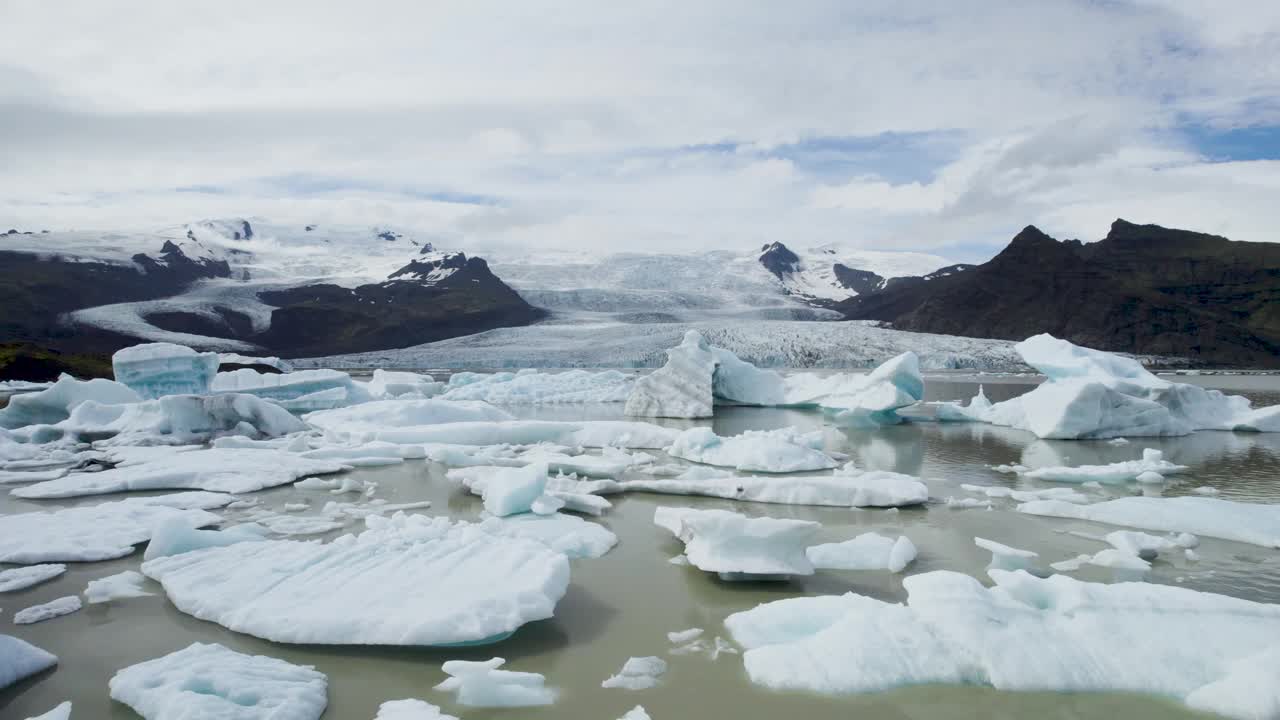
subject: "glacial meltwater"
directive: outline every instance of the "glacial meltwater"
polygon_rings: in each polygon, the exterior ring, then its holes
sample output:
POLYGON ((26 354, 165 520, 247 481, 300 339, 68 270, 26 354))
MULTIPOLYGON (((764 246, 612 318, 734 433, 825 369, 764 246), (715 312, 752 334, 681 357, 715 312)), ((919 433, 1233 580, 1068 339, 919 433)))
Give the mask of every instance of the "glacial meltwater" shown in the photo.
MULTIPOLYGON (((0 594, 4 631, 57 654, 59 665, 0 692, 0 717, 18 719, 39 715, 65 700, 74 701, 74 719, 137 718, 131 709, 107 696, 107 682, 118 670, 204 641, 314 667, 329 676, 327 719, 373 719, 380 702, 419 697, 465 720, 505 719, 613 720, 639 704, 656 720, 805 718, 809 720, 958 718, 1206 718, 1177 702, 1144 695, 997 691, 988 688, 924 686, 833 697, 769 690, 748 681, 741 654, 673 654, 668 632, 702 627, 708 644, 727 633, 724 617, 769 601, 795 596, 856 593, 896 603, 906 599, 902 578, 932 570, 956 570, 985 580, 991 553, 974 545, 975 536, 1038 553, 1037 568, 1107 548, 1095 537, 1124 527, 1016 513, 1015 502, 961 488, 964 484, 1030 489, 1068 486, 1097 498, 1150 494, 1174 496, 1215 491, 1220 499, 1280 504, 1280 435, 1205 431, 1174 438, 1131 438, 1129 443, 1039 440, 1028 432, 974 423, 941 424, 922 418, 889 428, 827 429, 826 450, 844 453, 860 468, 890 470, 924 478, 931 497, 926 506, 893 510, 794 506, 639 493, 609 496, 615 507, 596 520, 617 534, 620 543, 601 558, 572 561, 572 584, 551 619, 531 623, 496 645, 448 649, 281 645, 237 633, 179 612, 153 580, 143 586, 154 595, 86 606, 79 612, 32 625, 13 626, 10 619, 17 610, 83 591, 88 581, 140 567, 142 551, 114 561, 69 564, 65 575, 31 588, 0 594), (837 542, 870 531, 909 536, 920 555, 904 572, 823 570, 785 583, 727 582, 691 566, 671 564, 684 545, 652 521, 659 506, 730 509, 747 515, 816 520, 822 524, 818 542, 837 542), (506 669, 542 673, 560 695, 552 706, 505 709, 464 708, 433 686, 445 679, 440 663, 453 659, 486 660, 497 655, 507 659, 506 669), (1030 482, 992 468, 1001 465, 1043 466, 1101 464, 1140 458, 1145 448, 1160 449, 1165 459, 1191 468, 1160 486, 1129 484, 1095 487, 1030 482), (655 655, 670 664, 655 688, 636 691, 600 687, 630 657, 655 655)), ((1201 536, 1195 561, 1179 553, 1161 553, 1143 580, 1280 604, 1280 550, 1201 536)), ((400 464, 352 471, 349 477, 377 482, 376 497, 395 503, 432 501, 422 513, 474 520, 481 512, 481 500, 445 479, 445 467, 419 459, 400 464)), ((713 421, 654 421, 677 429, 705 423, 721 435, 793 426, 808 430, 825 426, 820 411, 722 406, 713 421)), ((969 399, 982 384, 995 402, 1029 390, 1028 376, 927 375, 927 400, 969 399)), ((1267 375, 1177 377, 1247 396, 1258 406, 1280 403, 1280 378, 1267 375)), ((623 405, 508 406, 521 419, 621 419, 623 405)), ((252 494, 271 510, 305 501, 313 514, 332 495, 285 486, 252 494)), ((118 500, 119 496, 50 501, 25 500, 0 494, 0 515, 118 500)), ((1087 565, 1071 574, 1079 580, 1113 582, 1117 570, 1087 565)), ((1197 627, 1189 621, 1184 642, 1196 644, 1197 627)), ((327 540, 360 527, 308 537, 327 540)), ((354 618, 366 611, 356 601, 347 610, 354 618)))

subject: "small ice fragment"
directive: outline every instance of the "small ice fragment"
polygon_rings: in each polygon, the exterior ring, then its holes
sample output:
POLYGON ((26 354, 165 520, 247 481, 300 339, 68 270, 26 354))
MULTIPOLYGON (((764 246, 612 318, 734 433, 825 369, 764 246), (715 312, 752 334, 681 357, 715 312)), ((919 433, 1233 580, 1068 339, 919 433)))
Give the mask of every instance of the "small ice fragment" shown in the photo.
POLYGON ((675 644, 686 644, 698 638, 704 633, 704 629, 700 628, 691 628, 686 630, 670 632, 666 634, 670 643, 675 644))
POLYGON ((714 639, 714 644, 710 651, 710 656, 713 661, 718 659, 721 654, 738 654, 739 650, 722 637, 716 636, 714 639))
POLYGON ((380 706, 374 720, 459 720, 455 716, 443 714, 439 707, 418 699, 405 699, 401 700, 383 702, 380 706))
POLYGON ((645 689, 657 686, 658 678, 667 671, 667 662, 659 657, 650 656, 646 657, 633 657, 627 660, 619 672, 602 682, 601 688, 617 688, 635 690, 645 689))
POLYGON ((1210 496, 1216 496, 1221 492, 1216 488, 1209 486, 1199 486, 1191 490, 1191 492, 1199 495, 1210 496))
POLYGON ((554 703, 557 694, 556 690, 545 686, 545 677, 538 673, 506 671, 498 669, 506 663, 504 658, 495 657, 488 661, 447 661, 442 666, 442 670, 451 677, 436 686, 435 690, 456 691, 456 700, 459 704, 476 707, 516 707, 546 705, 554 703))
POLYGON ((29 718, 27 720, 70 720, 72 707, 71 701, 64 701, 51 710, 43 714, 29 718))
POLYGON ((125 571, 120 573, 88 582, 84 595, 89 604, 96 604, 118 599, 150 596, 154 594, 141 589, 146 578, 136 571, 125 571))
POLYGON ((618 720, 653 720, 642 706, 638 705, 625 714, 618 720))
POLYGON ((669 564, 680 566, 686 566, 690 565, 688 558, 684 553, 672 557, 668 561, 669 564))
POLYGON ((1038 553, 1011 547, 980 537, 974 537, 974 544, 992 553, 992 558, 988 566, 989 569, 1010 570, 1025 569, 1031 567, 1033 558, 1038 557, 1038 553))
POLYGON ((58 576, 65 572, 67 566, 63 564, 39 564, 26 567, 14 568, 0 572, 0 593, 16 591, 45 582, 58 576))
POLYGON ((73 595, 58 598, 43 604, 29 607, 16 613, 13 618, 14 624, 32 624, 44 621, 81 610, 82 604, 78 596, 73 595))

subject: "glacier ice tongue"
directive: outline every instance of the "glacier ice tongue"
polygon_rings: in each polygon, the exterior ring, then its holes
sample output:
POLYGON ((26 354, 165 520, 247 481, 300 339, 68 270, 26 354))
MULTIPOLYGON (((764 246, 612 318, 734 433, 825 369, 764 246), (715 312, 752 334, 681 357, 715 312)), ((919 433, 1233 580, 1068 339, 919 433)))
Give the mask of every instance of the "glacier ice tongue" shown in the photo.
POLYGON ((313 644, 410 645, 445 645, 491 641, 506 637, 527 622, 549 618, 569 585, 569 559, 537 542, 492 534, 471 523, 451 523, 448 519, 398 513, 388 519, 374 514, 364 518, 368 529, 357 535, 346 535, 328 543, 282 540, 240 543, 146 561, 141 572, 161 583, 173 604, 181 611, 237 631, 278 642, 313 644))
POLYGON ((906 535, 893 539, 869 531, 845 542, 821 544, 809 547, 805 553, 815 568, 849 570, 888 570, 895 573, 902 572, 917 556, 917 548, 906 535))
POLYGON ((163 720, 167 718, 225 718, 229 720, 318 720, 327 706, 327 677, 312 667, 296 665, 274 658, 238 653, 218 644, 194 643, 186 648, 155 659, 129 666, 117 672, 109 682, 110 697, 127 705, 147 720, 163 720))
POLYGON ((211 448, 180 453, 151 462, 114 468, 94 473, 75 473, 62 478, 16 489, 11 492, 17 497, 42 499, 75 497, 129 491, 168 489, 190 489, 229 493, 248 493, 293 482, 304 476, 340 472, 349 467, 337 461, 307 459, 292 453, 270 450, 248 450, 211 448))
POLYGON ((30 564, 55 561, 88 562, 118 558, 132 553, 136 544, 147 541, 156 527, 166 520, 175 519, 193 528, 216 524, 221 518, 204 510, 224 506, 233 499, 230 495, 199 492, 144 498, 134 498, 96 505, 0 516, 0 562, 30 564))
POLYGON ((31 425, 52 425, 67 419, 74 408, 86 401, 92 400, 102 404, 138 403, 144 399, 136 392, 121 383, 100 378, 82 381, 63 374, 54 384, 41 391, 13 396, 6 407, 0 409, 0 429, 13 429, 31 425))
POLYGON ((57 664, 59 658, 38 647, 16 637, 0 634, 0 689, 7 687, 23 679, 57 664))
POLYGON ((1171 498, 1151 497, 1126 497, 1082 506, 1055 500, 1039 500, 1018 505, 1017 511, 1034 515, 1068 518, 1160 531, 1186 533, 1229 540, 1272 548, 1280 548, 1280 505, 1235 502, 1209 497, 1184 496, 1171 498))
POLYGON ((687 546, 685 552, 690 564, 705 571, 718 573, 725 579, 751 578, 756 579, 784 578, 793 575, 812 575, 815 569, 805 553, 821 526, 818 522, 762 517, 752 518, 725 510, 700 510, 688 508, 659 507, 655 510, 654 523, 670 531, 687 546))
POLYGON ((785 428, 768 431, 747 431, 739 435, 728 437, 717 436, 710 427, 695 427, 682 432, 667 450, 671 456, 694 462, 746 471, 782 473, 831 469, 838 465, 837 461, 820 449, 823 441, 822 430, 804 434, 793 428, 785 428))
POLYGON ((718 363, 709 345, 697 330, 688 330, 680 345, 667 351, 668 361, 663 367, 637 380, 625 404, 625 413, 630 416, 671 417, 676 418, 704 418, 713 416, 713 376, 718 363))
POLYGON ((747 649, 743 659, 751 681, 774 689, 808 690, 831 694, 874 692, 902 686, 940 683, 982 685, 1010 691, 1119 691, 1152 693, 1239 718, 1256 718, 1240 708, 1263 707, 1275 698, 1274 666, 1242 661, 1273 657, 1280 637, 1280 606, 1255 603, 1225 596, 1148 583, 1093 584, 1058 575, 1041 580, 1023 571, 991 571, 992 589, 961 573, 938 571, 907 577, 903 582, 909 597, 904 606, 852 594, 780 600, 729 616, 724 623, 736 641, 747 649), (1250 683, 1262 666, 1270 669, 1267 682, 1250 683), (1194 625, 1196 642, 1188 642, 1188 622, 1194 625))
POLYGON ((488 661, 447 661, 442 666, 442 670, 451 677, 436 686, 436 690, 456 692, 456 700, 459 704, 475 707, 518 707, 548 705, 555 701, 557 694, 556 689, 545 686, 545 676, 535 673, 500 670, 506 659, 495 657, 488 661))
POLYGON ((129 387, 145 399, 153 399, 168 395, 198 395, 207 393, 217 372, 220 361, 218 354, 210 352, 200 353, 186 346, 163 342, 137 345, 119 350, 111 356, 115 380, 129 387))

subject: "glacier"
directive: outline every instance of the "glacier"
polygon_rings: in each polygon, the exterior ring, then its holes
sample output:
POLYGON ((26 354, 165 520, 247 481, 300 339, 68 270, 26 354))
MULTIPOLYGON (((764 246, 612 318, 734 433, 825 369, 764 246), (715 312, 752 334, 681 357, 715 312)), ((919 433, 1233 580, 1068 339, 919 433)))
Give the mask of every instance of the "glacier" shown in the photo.
POLYGON ((210 352, 200 353, 186 346, 169 343, 150 343, 123 348, 112 355, 112 363, 115 380, 125 385, 147 400, 167 395, 197 395, 207 393, 217 372, 220 361, 218 354, 210 352))

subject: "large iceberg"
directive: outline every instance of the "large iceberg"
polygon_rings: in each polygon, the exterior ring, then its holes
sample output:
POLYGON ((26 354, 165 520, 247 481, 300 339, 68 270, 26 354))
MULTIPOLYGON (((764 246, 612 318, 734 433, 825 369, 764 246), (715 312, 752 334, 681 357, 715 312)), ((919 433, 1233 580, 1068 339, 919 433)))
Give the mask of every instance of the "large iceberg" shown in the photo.
POLYGON ((835 468, 839 463, 820 449, 823 443, 823 432, 800 433, 794 427, 768 431, 747 431, 740 435, 728 437, 717 436, 709 427, 696 427, 685 431, 678 436, 667 451, 671 456, 699 463, 732 468, 743 471, 782 473, 828 469, 835 468))
POLYGON ((631 392, 635 377, 615 370, 596 372, 574 370, 558 373, 547 373, 527 368, 516 373, 502 372, 489 374, 473 373, 457 373, 452 376, 442 398, 448 400, 478 400, 492 403, 517 405, 532 404, 607 403, 625 402, 631 392))
POLYGON ((211 448, 180 453, 153 462, 123 466, 94 473, 82 472, 12 490, 12 494, 19 497, 43 499, 75 497, 129 491, 172 489, 203 490, 226 493, 248 493, 293 482, 305 476, 334 473, 346 470, 349 466, 337 461, 310 459, 282 451, 211 448))
POLYGON ((823 408, 836 423, 848 426, 873 426, 895 424, 902 421, 895 411, 919 402, 924 396, 924 382, 920 372, 918 356, 913 352, 906 352, 885 362, 868 374, 845 374, 825 376, 811 373, 798 374, 786 378, 785 404, 793 406, 811 406, 823 408))
POLYGON ((327 705, 327 677, 310 666, 295 665, 275 658, 242 654, 218 644, 194 643, 186 648, 162 657, 130 666, 118 671, 109 682, 110 697, 127 705, 147 720, 165 720, 171 718, 224 718, 228 720, 319 720, 327 705))
POLYGON ((335 408, 364 402, 370 399, 370 394, 365 388, 355 383, 348 373, 328 369, 306 370, 280 374, 262 374, 249 367, 229 372, 217 373, 211 384, 211 391, 217 393, 236 393, 253 395, 272 401, 293 412, 306 412, 335 408))
POLYGON ((197 444, 217 437, 232 435, 260 438, 270 438, 305 430, 305 424, 278 405, 247 395, 230 394, 226 395, 169 395, 145 402, 121 404, 102 404, 92 400, 81 403, 71 411, 69 418, 56 425, 73 435, 89 438, 112 437, 110 444, 197 444))
POLYGON ((958 405, 940 405, 938 417, 943 420, 971 420, 1028 430, 1042 438, 1069 439, 1096 439, 1129 436, 1179 436, 1198 430, 1239 430, 1280 433, 1280 406, 1252 409, 1249 399, 1190 384, 1174 383, 1155 376, 1134 359, 1081 347, 1043 333, 1017 344, 1016 349, 1026 363, 1046 375, 1046 381, 1027 394, 992 405, 980 394, 966 408, 958 405))
POLYGON ((821 526, 818 522, 762 517, 750 518, 740 514, 722 510, 701 510, 686 508, 658 507, 655 512, 654 523, 668 530, 684 543, 689 563, 705 571, 719 573, 724 579, 770 579, 813 574, 815 569, 805 553, 821 526))
POLYGON ((52 425, 67 419, 74 408, 84 402, 91 400, 104 404, 137 403, 143 399, 138 393, 121 383, 100 378, 82 381, 63 374, 53 385, 41 391, 13 396, 6 407, 0 409, 0 428, 14 429, 30 425, 52 425))
POLYGON ((704 418, 713 416, 713 377, 717 363, 709 345, 698 331, 688 330, 680 345, 668 351, 668 362, 661 368, 637 380, 625 405, 625 414, 633 416, 688 418, 704 418))
POLYGON ((116 380, 132 389, 144 398, 153 399, 168 395, 204 394, 208 391, 220 363, 218 354, 210 352, 199 353, 188 347, 164 342, 138 345, 118 350, 112 357, 113 372, 116 380))
POLYGON ((57 664, 58 660, 56 656, 42 649, 16 637, 0 634, 0 690, 31 675, 42 671, 57 664))
POLYGON ((135 545, 147 541, 158 526, 167 520, 176 520, 192 527, 212 526, 221 520, 218 516, 205 510, 224 506, 232 500, 230 495, 202 492, 193 492, 147 498, 135 498, 96 505, 0 516, 0 562, 28 564, 47 562, 88 562, 112 559, 132 554, 135 545))
POLYGON ((906 685, 944 684, 984 685, 1010 691, 1145 692, 1181 700, 1197 708, 1244 718, 1272 717, 1277 697, 1274 660, 1280 637, 1280 607, 1163 585, 1140 583, 1092 584, 1057 575, 1042 580, 1022 571, 989 571, 995 587, 987 588, 968 575, 941 570, 905 578, 907 605, 893 604, 854 594, 786 599, 732 615, 724 622, 736 641, 747 649, 743 659, 751 681, 775 689, 807 690, 833 694, 875 692, 906 685), (1269 707, 1263 715, 1240 709, 1269 707))
POLYGON ((508 636, 525 623, 551 617, 556 604, 567 590, 570 573, 567 557, 537 542, 492 534, 475 525, 424 516, 398 514, 388 519, 373 514, 364 519, 369 529, 325 543, 282 540, 243 543, 205 549, 143 562, 142 573, 160 582, 173 604, 184 613, 272 641, 307 644, 446 645, 492 641, 508 636))
POLYGON ((1182 532, 1280 549, 1280 505, 1233 502, 1210 497, 1125 497, 1088 505, 1081 505, 1055 500, 1039 500, 1018 505, 1017 511, 1033 515, 1068 518, 1168 532, 1182 532))

